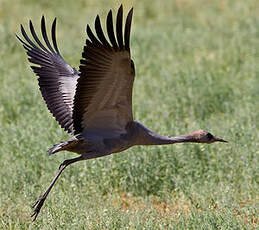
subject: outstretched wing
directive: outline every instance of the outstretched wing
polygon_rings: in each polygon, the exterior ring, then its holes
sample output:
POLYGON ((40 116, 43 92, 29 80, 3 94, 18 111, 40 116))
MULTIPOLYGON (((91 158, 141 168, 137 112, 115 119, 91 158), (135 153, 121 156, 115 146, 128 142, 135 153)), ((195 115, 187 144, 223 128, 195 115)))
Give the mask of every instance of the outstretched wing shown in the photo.
POLYGON ((133 10, 132 8, 128 14, 126 19, 123 43, 123 32, 122 25, 123 11, 122 6, 118 10, 116 22, 116 36, 114 32, 112 16, 112 12, 109 11, 106 22, 107 26, 107 32, 109 39, 109 43, 106 39, 101 26, 98 14, 95 21, 95 29, 97 36, 96 38, 87 24, 87 33, 90 40, 87 39, 82 56, 80 71, 75 97, 73 118, 74 122, 75 133, 85 132, 89 131, 96 132, 106 131, 115 134, 125 133, 125 128, 128 122, 133 121, 132 108, 132 91, 135 73, 134 69, 134 65, 130 55, 130 32, 133 10))
POLYGON ((29 23, 30 31, 34 39, 34 43, 27 35, 22 25, 21 26, 21 32, 25 40, 25 41, 16 35, 19 40, 23 43, 23 47, 26 49, 29 61, 38 66, 31 66, 35 74, 39 77, 38 79, 40 90, 49 110, 54 116, 61 126, 63 128, 70 133, 74 132, 72 115, 73 103, 78 76, 78 72, 67 64, 61 56, 57 47, 55 31, 56 27, 56 19, 53 21, 51 34, 54 48, 50 44, 47 34, 46 29, 44 15, 41 20, 41 32, 47 48, 40 41, 34 29, 32 22, 29 23))

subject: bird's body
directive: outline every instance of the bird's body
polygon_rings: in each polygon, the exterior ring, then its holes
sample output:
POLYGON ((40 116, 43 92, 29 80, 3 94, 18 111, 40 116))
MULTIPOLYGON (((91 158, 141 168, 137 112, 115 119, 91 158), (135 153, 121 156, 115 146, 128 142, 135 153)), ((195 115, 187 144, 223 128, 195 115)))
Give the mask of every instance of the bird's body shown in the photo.
POLYGON ((21 25, 21 32, 26 42, 17 36, 22 43, 27 52, 30 63, 37 64, 31 67, 38 77, 39 85, 42 95, 50 111, 62 127, 69 133, 74 136, 67 141, 54 145, 49 151, 50 156, 51 155, 64 150, 80 154, 76 158, 65 160, 60 166, 58 172, 50 185, 43 195, 36 201, 33 216, 35 221, 47 196, 63 170, 69 165, 75 162, 88 159, 100 157, 123 151, 135 145, 158 145, 188 142, 203 143, 212 143, 217 141, 226 142, 222 139, 218 138, 203 130, 199 130, 189 134, 173 137, 161 136, 147 128, 139 122, 133 119, 132 106, 132 91, 135 75, 135 69, 133 60, 131 59, 130 46, 130 32, 133 9, 130 10, 125 21, 124 35, 122 29, 123 19, 122 5, 118 11, 116 19, 116 33, 113 27, 112 11, 109 11, 106 22, 107 34, 110 39, 106 39, 101 26, 99 16, 96 17, 95 24, 96 37, 87 24, 87 33, 90 40, 86 39, 86 45, 82 53, 83 58, 80 62, 79 72, 67 64, 62 57, 57 46, 55 31, 56 27, 56 18, 52 25, 51 35, 53 46, 50 43, 47 35, 44 16, 42 17, 41 26, 42 36, 45 42, 44 46, 37 36, 31 21, 29 25, 32 36, 35 42, 30 39, 21 25))
POLYGON ((101 156, 124 151, 129 148, 136 145, 144 145, 167 144, 175 142, 168 137, 161 136, 157 134, 150 130, 140 123, 136 121, 131 121, 133 122, 129 122, 125 128, 124 132, 120 133, 112 132, 108 130, 107 131, 91 132, 85 132, 68 140, 68 141, 55 145, 50 149, 49 153, 50 155, 60 151, 66 150, 68 151, 77 153, 87 158, 91 153, 99 153, 101 156), (156 139, 157 143, 154 142, 156 139))

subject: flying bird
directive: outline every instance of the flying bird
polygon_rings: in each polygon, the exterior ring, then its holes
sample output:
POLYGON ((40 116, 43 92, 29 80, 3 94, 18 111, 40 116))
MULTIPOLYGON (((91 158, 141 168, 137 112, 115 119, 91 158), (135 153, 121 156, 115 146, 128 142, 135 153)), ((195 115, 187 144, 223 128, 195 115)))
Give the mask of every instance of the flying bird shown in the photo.
POLYGON ((32 216, 35 221, 50 191, 62 172, 68 165, 80 161, 104 156, 123 151, 133 146, 140 145, 160 145, 190 142, 201 143, 228 142, 206 131, 200 130, 184 135, 172 137, 158 135, 133 118, 132 107, 132 91, 135 75, 135 69, 130 50, 130 36, 133 8, 128 12, 123 33, 123 9, 122 4, 117 13, 114 26, 112 12, 108 13, 106 20, 107 35, 104 34, 99 16, 95 20, 95 36, 88 24, 86 28, 87 37, 80 62, 79 71, 67 64, 61 55, 56 42, 56 18, 54 19, 51 30, 52 46, 47 34, 44 15, 41 20, 41 32, 45 45, 41 42, 30 20, 29 27, 33 40, 28 35, 21 24, 22 38, 16 35, 23 45, 32 64, 31 68, 38 77, 39 88, 49 110, 63 129, 74 136, 68 140, 55 145, 48 151, 50 155, 64 150, 77 153, 78 157, 66 160, 60 164, 57 174, 47 189, 37 200, 33 206, 34 210, 32 216))

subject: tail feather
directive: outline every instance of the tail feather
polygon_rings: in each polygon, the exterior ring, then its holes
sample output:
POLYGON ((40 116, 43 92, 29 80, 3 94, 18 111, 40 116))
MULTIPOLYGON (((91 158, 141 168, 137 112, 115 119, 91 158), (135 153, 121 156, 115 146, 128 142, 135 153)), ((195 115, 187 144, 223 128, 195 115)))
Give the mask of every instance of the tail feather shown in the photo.
POLYGON ((64 145, 65 147, 65 142, 60 142, 62 143, 56 144, 53 146, 48 150, 48 154, 51 155, 63 150, 64 145))
POLYGON ((79 151, 81 150, 80 145, 83 141, 87 141, 84 139, 86 138, 74 137, 68 140, 69 141, 62 142, 58 144, 56 144, 48 150, 48 154, 51 155, 64 150, 70 151, 78 153, 80 153, 79 151))

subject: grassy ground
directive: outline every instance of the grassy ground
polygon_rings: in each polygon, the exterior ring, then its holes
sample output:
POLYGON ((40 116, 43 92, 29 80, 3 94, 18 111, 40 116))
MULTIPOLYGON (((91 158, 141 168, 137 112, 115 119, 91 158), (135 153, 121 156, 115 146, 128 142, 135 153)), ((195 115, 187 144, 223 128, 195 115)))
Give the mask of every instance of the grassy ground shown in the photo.
POLYGON ((191 144, 157 147, 135 147, 124 152, 103 158, 74 164, 66 170, 50 195, 36 223, 31 223, 30 216, 31 210, 30 206, 46 188, 56 172, 59 163, 74 155, 65 151, 49 158, 46 153, 49 147, 69 137, 58 126, 47 110, 39 92, 36 79, 29 67, 24 50, 13 35, 19 31, 19 24, 28 25, 28 20, 32 19, 35 25, 39 25, 41 14, 45 15, 49 26, 54 17, 58 18, 57 32, 60 49, 67 62, 77 68, 85 38, 85 23, 92 24, 95 16, 98 12, 103 20, 110 8, 117 9, 120 1, 109 1, 84 0, 72 1, 18 0, 13 4, 6 0, 0 0, 0 229, 213 229, 254 229, 258 227, 258 214, 259 100, 259 2, 255 0, 239 1, 232 0, 208 1, 203 0, 123 1, 126 9, 135 6, 131 45, 133 58, 136 66, 136 78, 134 92, 134 117, 161 134, 173 135, 186 133, 200 128, 209 130, 215 134, 230 141, 230 144, 199 145, 191 144))

